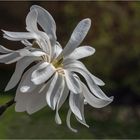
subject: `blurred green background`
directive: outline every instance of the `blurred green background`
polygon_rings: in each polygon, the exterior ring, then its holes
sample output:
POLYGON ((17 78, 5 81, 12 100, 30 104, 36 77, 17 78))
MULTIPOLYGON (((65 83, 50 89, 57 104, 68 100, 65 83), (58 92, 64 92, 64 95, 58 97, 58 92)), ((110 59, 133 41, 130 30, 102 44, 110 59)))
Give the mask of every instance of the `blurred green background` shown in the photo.
MULTIPOLYGON (((92 22, 91 28, 82 45, 92 45, 96 50, 96 54, 83 60, 83 61, 90 71, 104 81, 107 84, 102 88, 108 96, 114 95, 114 102, 109 106, 102 109, 95 109, 87 105, 85 111, 85 115, 87 122, 91 127, 88 129, 78 123, 73 116, 72 120, 72 125, 80 131, 76 134, 71 132, 67 127, 65 121, 66 115, 68 108, 68 103, 65 104, 60 112, 63 120, 63 125, 59 126, 55 124, 54 117, 55 113, 48 107, 30 116, 25 113, 18 113, 14 112, 14 106, 9 108, 4 115, 0 117, 0 138, 41 138, 57 138, 61 139, 74 138, 80 139, 97 138, 107 138, 105 139, 114 138, 140 138, 140 71, 140 2, 100 2, 81 1, 65 2, 34 1, 14 2, 4 2, 0 1, 0 28, 3 29, 13 31, 25 31, 25 19, 31 5, 37 4, 43 7, 49 11, 56 21, 58 41, 64 46, 68 40, 74 28, 81 19, 86 18, 91 18, 92 22)), ((5 93, 3 91, 14 70, 15 65, 8 65, 0 64, 0 104, 3 104, 13 97, 15 93, 15 89, 9 92, 5 93)), ((23 47, 20 43, 8 41, 2 38, 2 31, 0 34, 0 44, 12 49, 17 49, 23 47)))

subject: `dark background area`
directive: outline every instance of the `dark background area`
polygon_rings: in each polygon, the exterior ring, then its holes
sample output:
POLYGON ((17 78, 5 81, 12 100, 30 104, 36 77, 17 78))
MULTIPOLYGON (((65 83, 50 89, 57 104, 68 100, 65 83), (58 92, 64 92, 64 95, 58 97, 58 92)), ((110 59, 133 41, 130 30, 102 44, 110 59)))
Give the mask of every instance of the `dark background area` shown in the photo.
MULTIPOLYGON (((88 45, 92 46, 96 49, 96 53, 92 56, 82 60, 89 70, 95 75, 103 80, 107 84, 102 88, 108 96, 114 95, 114 102, 109 106, 99 110, 94 109, 88 106, 86 108, 86 115, 87 121, 91 127, 88 129, 82 127, 74 121, 79 129, 80 129, 78 134, 74 134, 66 130, 65 122, 63 126, 57 126, 54 122, 54 113, 47 108, 29 117, 26 113, 14 113, 14 107, 8 110, 2 118, 0 118, 0 138, 140 138, 140 107, 140 44, 140 2, 100 2, 81 1, 73 2, 56 2, 38 1, 34 2, 28 1, 23 2, 0 2, 0 28, 5 30, 14 31, 25 31, 25 19, 31 5, 36 4, 41 6, 48 10, 55 19, 57 27, 57 34, 58 40, 63 47, 65 46, 73 30, 80 20, 89 17, 92 21, 92 26, 82 45, 88 45)), ((14 70, 15 64, 9 65, 0 64, 0 91, 1 95, 0 103, 6 101, 15 94, 15 89, 4 94, 4 89, 10 78, 14 70)), ((11 49, 18 49, 24 47, 18 42, 12 42, 2 38, 2 32, 0 32, 0 44, 11 49)), ((66 118, 67 103, 62 111, 63 118, 66 118)))

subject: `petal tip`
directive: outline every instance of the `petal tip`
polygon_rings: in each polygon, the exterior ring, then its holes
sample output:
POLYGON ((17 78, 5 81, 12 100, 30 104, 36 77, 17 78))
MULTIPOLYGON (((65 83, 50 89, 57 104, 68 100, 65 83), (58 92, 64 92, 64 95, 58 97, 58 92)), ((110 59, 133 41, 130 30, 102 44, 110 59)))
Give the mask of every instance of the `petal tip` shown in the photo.
POLYGON ((85 18, 83 21, 87 24, 91 24, 91 19, 89 18, 85 18))

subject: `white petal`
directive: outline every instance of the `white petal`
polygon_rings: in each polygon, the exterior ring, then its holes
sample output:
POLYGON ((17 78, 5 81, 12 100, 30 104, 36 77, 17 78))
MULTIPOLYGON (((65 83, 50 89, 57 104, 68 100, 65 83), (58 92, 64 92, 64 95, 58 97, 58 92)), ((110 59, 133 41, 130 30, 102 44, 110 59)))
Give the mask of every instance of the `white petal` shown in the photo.
POLYGON ((46 94, 46 99, 49 106, 53 109, 54 109, 53 106, 53 101, 51 101, 51 95, 54 88, 57 82, 58 78, 58 73, 56 72, 52 79, 50 86, 46 94))
POLYGON ((0 46, 0 53, 10 53, 14 51, 9 49, 8 49, 1 45, 0 46))
POLYGON ((27 47, 31 47, 33 45, 27 40, 22 40, 21 43, 25 45, 27 47))
POLYGON ((82 95, 80 94, 75 94, 71 92, 69 99, 69 104, 72 112, 81 120, 83 120, 84 115, 81 113, 85 113, 83 111, 84 103, 84 99, 82 95))
POLYGON ((34 57, 26 57, 24 58, 23 58, 17 62, 16 66, 15 71, 12 76, 5 89, 5 91, 7 91, 11 89, 17 85, 24 71, 30 64, 36 60, 38 59, 34 57))
POLYGON ((40 86, 36 86, 36 88, 29 94, 24 94, 22 93, 18 90, 17 90, 15 98, 16 103, 15 108, 16 111, 19 112, 27 111, 30 115, 31 114, 39 110, 45 106, 46 106, 46 101, 44 97, 45 97, 45 93, 47 92, 43 93, 39 93, 39 91, 42 85, 38 85, 40 86))
POLYGON ((1 55, 0 56, 0 63, 6 63, 6 64, 10 63, 14 62, 13 63, 20 59, 21 57, 19 53, 17 52, 12 52, 12 53, 1 55))
POLYGON ((78 79, 75 78, 72 73, 66 70, 64 70, 66 81, 67 85, 69 89, 69 90, 76 94, 83 92, 82 91, 81 85, 78 79))
POLYGON ((84 125, 88 128, 89 128, 89 125, 87 124, 85 119, 83 115, 83 119, 81 120, 77 117, 76 116, 77 121, 84 125))
POLYGON ((66 69, 72 68, 76 68, 80 69, 85 72, 87 73, 85 74, 88 74, 92 79, 95 83, 96 84, 102 86, 106 84, 102 81, 102 80, 91 74, 82 62, 76 60, 70 59, 66 59, 64 62, 64 68, 68 68, 66 69))
POLYGON ((48 12, 49 11, 47 11, 41 7, 36 5, 32 5, 30 9, 33 10, 35 9, 38 13, 38 17, 37 19, 38 23, 47 34, 49 37, 51 41, 52 46, 54 46, 57 39, 56 36, 56 26, 55 22, 53 18, 48 12))
POLYGON ((112 96, 110 99, 112 100, 108 101, 110 100, 104 100, 96 97, 91 93, 90 92, 84 83, 83 84, 83 95, 85 98, 87 103, 96 108, 101 108, 108 105, 109 104, 113 101, 113 100, 112 96))
POLYGON ((43 92, 43 90, 40 94, 39 91, 42 86, 43 85, 39 85, 37 89, 33 92, 31 93, 30 98, 29 97, 26 107, 26 111, 27 109, 28 114, 32 114, 38 111, 46 106, 47 104, 45 97, 46 97, 46 92, 43 92))
POLYGON ((20 92, 16 92, 15 100, 16 102, 15 107, 15 111, 18 112, 22 112, 26 111, 26 105, 28 100, 30 96, 29 94, 27 95, 28 94, 24 94, 20 92))
POLYGON ((70 123, 71 113, 72 113, 70 109, 69 108, 67 115, 66 121, 68 128, 72 131, 76 133, 78 132, 77 129, 72 128, 70 123))
POLYGON ((65 83, 64 90, 61 94, 58 101, 57 105, 58 109, 58 111, 66 100, 69 94, 69 90, 66 84, 66 81, 65 83))
POLYGON ((62 51, 62 49, 61 45, 57 42, 57 43, 54 47, 53 58, 57 58, 62 51))
POLYGON ((15 99, 16 104, 15 105, 15 111, 18 112, 22 112, 26 111, 26 107, 29 97, 30 99, 31 94, 22 94, 24 93, 20 92, 20 89, 19 86, 16 92, 15 99))
POLYGON ((62 105, 66 98, 68 94, 67 95, 68 92, 65 93, 65 88, 66 90, 65 86, 65 82, 64 77, 62 77, 62 81, 59 90, 60 88, 59 93, 56 94, 54 98, 54 107, 56 105, 56 111, 55 120, 57 124, 61 124, 62 123, 61 119, 59 115, 59 111, 58 113, 60 106, 61 105, 62 105), (66 96, 63 95, 64 93, 65 95, 66 96), (57 105, 55 104, 57 103, 57 105))
POLYGON ((62 75, 60 75, 56 72, 53 81, 52 79, 52 83, 51 83, 49 88, 46 94, 46 99, 49 106, 54 110, 56 106, 56 104, 61 93, 62 91, 63 93, 64 86, 62 85, 63 83, 63 79, 62 75))
POLYGON ((37 32, 38 31, 37 24, 37 18, 38 14, 36 10, 35 9, 31 11, 30 11, 27 16, 26 19, 26 29, 31 32, 37 32))
POLYGON ((35 51, 33 52, 32 52, 28 55, 30 56, 34 56, 39 57, 47 54, 41 51, 35 51))
POLYGON ((59 79, 58 79, 56 84, 53 90, 55 93, 54 95, 52 91, 51 97, 53 101, 53 107, 55 108, 57 104, 59 101, 60 95, 62 95, 62 92, 63 94, 65 83, 64 85, 65 81, 64 83, 64 78, 60 73, 59 75, 59 79), (55 89, 55 87, 56 87, 56 88, 55 89))
POLYGON ((32 92, 36 87, 36 86, 31 80, 31 75, 33 72, 34 71, 42 64, 40 63, 39 63, 35 65, 25 72, 18 87, 17 92, 19 91, 23 93, 28 92, 32 92))
POLYGON ((68 56, 66 56, 66 58, 69 57, 67 58, 76 59, 80 59, 86 57, 87 57, 94 54, 95 53, 95 49, 89 46, 81 46, 77 48, 68 56))
POLYGON ((29 39, 36 39, 37 38, 36 34, 28 32, 13 32, 1 30, 4 32, 4 38, 6 38, 10 40, 15 41, 19 41, 29 39), (7 37, 8 37, 9 38, 7 38, 7 37))
POLYGON ((75 48, 79 46, 87 34, 89 29, 91 25, 91 20, 87 18, 88 19, 85 19, 79 22, 79 23, 74 30, 69 41, 65 47, 62 53, 63 53, 64 56, 66 56, 73 52, 75 49, 75 48))
POLYGON ((31 80, 34 84, 38 85, 45 82, 46 81, 54 74, 55 70, 55 68, 53 67, 54 66, 46 62, 45 62, 43 63, 32 73, 31 80))
POLYGON ((25 49, 22 49, 18 50, 13 53, 15 56, 16 57, 6 62, 5 63, 5 64, 9 64, 17 62, 19 60, 25 56, 27 56, 31 53, 30 52, 29 50, 24 48, 25 49), (18 55, 19 55, 19 56, 18 57, 18 55))
POLYGON ((100 98, 104 100, 111 101, 113 100, 111 99, 105 95, 103 91, 95 84, 93 80, 90 76, 91 75, 89 75, 84 71, 82 69, 76 68, 70 68, 67 70, 76 72, 82 75, 85 79, 90 89, 94 94, 96 96, 99 98, 100 98))

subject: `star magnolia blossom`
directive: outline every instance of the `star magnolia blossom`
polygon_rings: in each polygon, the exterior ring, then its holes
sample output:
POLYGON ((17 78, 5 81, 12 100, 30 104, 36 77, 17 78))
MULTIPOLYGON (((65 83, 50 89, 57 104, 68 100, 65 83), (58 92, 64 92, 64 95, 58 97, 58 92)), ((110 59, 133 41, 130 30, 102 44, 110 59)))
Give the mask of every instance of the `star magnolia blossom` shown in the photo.
POLYGON ((26 18, 26 28, 28 32, 14 32, 4 31, 4 37, 10 40, 15 41, 21 41, 26 47, 22 49, 14 51, 6 48, 0 45, 0 52, 3 53, 0 57, 0 62, 3 63, 10 64, 16 62, 16 66, 15 71, 10 80, 5 90, 5 92, 15 87, 19 83, 16 93, 15 100, 16 101, 15 110, 18 112, 22 112, 27 111, 28 115, 34 113, 38 111, 47 105, 57 112, 55 117, 56 123, 61 124, 62 122, 58 112, 61 107, 68 97, 69 99, 69 109, 67 117, 67 125, 72 131, 76 132, 77 130, 72 128, 70 124, 70 117, 72 112, 78 121, 88 127, 85 120, 84 115, 84 104, 88 104, 96 108, 101 108, 107 105, 113 101, 113 97, 107 97, 99 87, 104 85, 104 82, 93 75, 88 71, 83 63, 78 60, 91 55, 95 53, 95 49, 89 46, 79 46, 85 37, 89 29, 91 24, 91 20, 89 18, 81 20, 74 30, 66 46, 62 49, 61 45, 57 42, 56 33, 56 25, 54 20, 50 14, 44 9, 34 4, 30 9, 30 11, 26 18), (86 80, 87 85, 84 84, 80 79, 79 74, 86 80), (39 30, 37 24, 41 26, 44 31, 39 30), (31 67, 26 70, 24 69, 31 65, 31 67), (33 42, 30 41, 33 40, 33 42))

